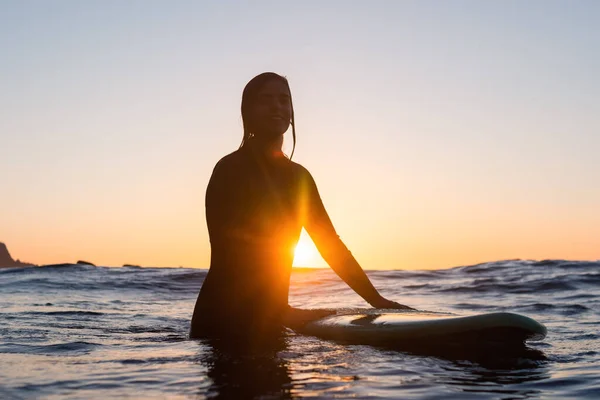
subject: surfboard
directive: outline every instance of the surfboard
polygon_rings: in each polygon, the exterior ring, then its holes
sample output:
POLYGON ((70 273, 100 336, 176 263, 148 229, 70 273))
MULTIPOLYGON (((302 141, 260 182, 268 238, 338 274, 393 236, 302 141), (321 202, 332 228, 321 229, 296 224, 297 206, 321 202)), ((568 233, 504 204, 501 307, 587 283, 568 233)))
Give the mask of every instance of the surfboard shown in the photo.
POLYGON ((500 344, 510 345, 523 344, 527 341, 540 341, 546 336, 547 330, 542 324, 528 317, 513 313, 503 312, 464 316, 422 312, 401 312, 399 313, 360 313, 333 315, 309 322, 296 330, 303 334, 315 336, 325 339, 339 340, 361 344, 374 344, 414 346, 418 344, 430 346, 500 344))

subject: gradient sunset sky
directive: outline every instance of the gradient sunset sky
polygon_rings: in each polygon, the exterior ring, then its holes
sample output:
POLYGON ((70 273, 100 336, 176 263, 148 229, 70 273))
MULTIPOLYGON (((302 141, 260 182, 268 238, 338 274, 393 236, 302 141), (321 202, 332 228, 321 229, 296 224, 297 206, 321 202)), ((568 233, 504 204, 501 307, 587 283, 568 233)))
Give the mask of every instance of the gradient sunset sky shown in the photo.
MULTIPOLYGON (((358 1, 244 2, 222 1, 0 1, 0 237, 15 258, 41 264, 87 260, 100 265, 123 265, 208 267, 210 252, 204 216, 204 192, 215 162, 239 146, 242 134, 240 107, 242 88, 253 76, 266 70, 288 76, 295 105, 298 139, 294 160, 311 170, 337 231, 365 269, 432 269, 503 259, 600 259, 600 1, 358 1)), ((303 265, 324 266, 307 248, 303 265)))

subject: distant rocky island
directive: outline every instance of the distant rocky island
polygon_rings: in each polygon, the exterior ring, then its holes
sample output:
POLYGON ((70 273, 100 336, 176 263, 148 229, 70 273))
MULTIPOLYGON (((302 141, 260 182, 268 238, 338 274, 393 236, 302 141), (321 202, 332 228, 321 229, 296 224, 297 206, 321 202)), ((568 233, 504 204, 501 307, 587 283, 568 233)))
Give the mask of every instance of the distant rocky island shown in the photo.
POLYGON ((30 263, 22 262, 18 259, 14 260, 10 254, 7 247, 4 243, 0 242, 0 268, 5 267, 17 267, 36 266, 30 263))
POLYGON ((95 266, 96 266, 96 265, 90 262, 79 260, 76 264, 82 265, 95 266))
MULTIPOLYGON (((2 242, 0 242, 0 268, 22 267, 33 266, 39 266, 31 263, 21 262, 19 259, 15 260, 12 257, 6 245, 2 242)), ((96 266, 96 265, 88 261, 78 260, 75 264, 77 265, 96 266)), ((43 265, 43 266, 50 267, 66 266, 73 265, 72 263, 62 263, 60 264, 43 265)), ((124 264, 123 267, 129 267, 142 268, 137 265, 128 264, 124 264)))

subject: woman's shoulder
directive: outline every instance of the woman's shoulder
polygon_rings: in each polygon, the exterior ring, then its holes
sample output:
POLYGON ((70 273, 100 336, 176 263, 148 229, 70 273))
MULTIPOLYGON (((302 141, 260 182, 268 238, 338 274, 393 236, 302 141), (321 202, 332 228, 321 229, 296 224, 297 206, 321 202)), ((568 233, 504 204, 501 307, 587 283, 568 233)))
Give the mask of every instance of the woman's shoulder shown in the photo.
POLYGON ((243 156, 241 153, 240 148, 222 157, 216 164, 214 169, 215 171, 220 170, 224 170, 238 167, 243 161, 243 156))
POLYGON ((298 178, 302 180, 313 180, 311 173, 309 171, 306 167, 299 163, 289 160, 290 165, 292 170, 294 171, 294 175, 298 178))
POLYGON ((301 164, 286 158, 285 161, 289 168, 295 172, 298 173, 308 173, 308 170, 302 165, 301 164))

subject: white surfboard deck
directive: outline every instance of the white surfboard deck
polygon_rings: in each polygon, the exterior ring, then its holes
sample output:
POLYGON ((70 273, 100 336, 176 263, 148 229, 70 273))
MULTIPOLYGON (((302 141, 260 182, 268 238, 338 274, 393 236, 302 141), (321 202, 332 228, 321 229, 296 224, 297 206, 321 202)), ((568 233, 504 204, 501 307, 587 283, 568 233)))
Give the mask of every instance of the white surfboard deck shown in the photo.
POLYGON ((446 342, 492 341, 498 343, 513 343, 542 340, 546 335, 547 330, 543 325, 528 317, 519 314, 503 312, 464 316, 460 316, 432 313, 410 312, 400 313, 360 313, 341 315, 333 315, 310 322, 297 330, 301 333, 327 339, 352 341, 358 343, 382 343, 399 344, 415 342, 428 342, 434 344, 440 344, 446 342))

